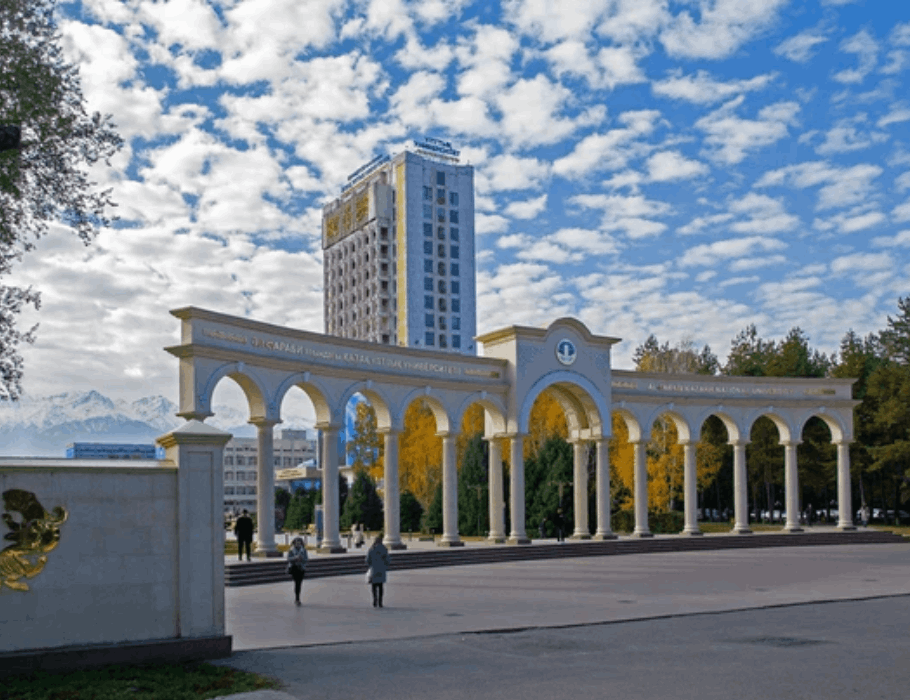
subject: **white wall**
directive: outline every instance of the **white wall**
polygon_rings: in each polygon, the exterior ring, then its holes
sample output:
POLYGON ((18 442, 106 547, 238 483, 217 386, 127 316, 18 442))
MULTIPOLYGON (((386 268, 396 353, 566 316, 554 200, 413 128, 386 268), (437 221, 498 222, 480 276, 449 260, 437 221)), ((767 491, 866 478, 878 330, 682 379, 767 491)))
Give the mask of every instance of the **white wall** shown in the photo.
MULTIPOLYGON (((47 554, 45 569, 34 578, 24 579, 30 591, 17 591, 0 585, 0 652, 62 646, 166 639, 178 636, 177 567, 177 469, 165 462, 85 461, 4 459, 0 461, 0 493, 14 488, 32 492, 48 512, 61 505, 68 513, 57 548, 47 554)), ((0 536, 7 534, 7 526, 0 520, 0 536)))

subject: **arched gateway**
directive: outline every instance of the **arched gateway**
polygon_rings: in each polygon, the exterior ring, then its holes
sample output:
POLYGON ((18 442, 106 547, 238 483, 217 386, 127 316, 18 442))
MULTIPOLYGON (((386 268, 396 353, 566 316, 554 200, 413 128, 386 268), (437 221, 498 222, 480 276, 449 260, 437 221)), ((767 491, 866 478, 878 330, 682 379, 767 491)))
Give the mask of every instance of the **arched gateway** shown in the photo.
MULTIPOLYGON (((385 445, 385 544, 402 549, 399 524, 398 437, 408 405, 419 396, 431 405, 443 443, 443 546, 459 546, 455 441, 465 410, 476 402, 485 409, 489 455, 490 541, 528 543, 525 531, 523 445, 534 400, 546 390, 564 407, 575 457, 574 490, 575 538, 588 539, 586 443, 596 446, 596 539, 611 539, 608 447, 613 410, 625 420, 634 449, 635 536, 649 537, 645 448, 654 420, 661 416, 673 421, 684 449, 685 534, 700 535, 696 515, 695 445, 704 422, 714 414, 725 424, 734 452, 735 533, 748 533, 745 447, 754 420, 767 415, 776 425, 785 450, 786 530, 799 531, 796 448, 807 420, 817 416, 829 426, 837 451, 839 528, 852 530, 849 449, 853 437, 851 380, 721 377, 612 371, 611 348, 619 339, 593 335, 575 319, 559 319, 545 329, 514 326, 478 337, 483 346, 484 357, 374 344, 275 326, 187 306, 171 313, 182 321, 181 344, 166 350, 180 359, 180 416, 200 422, 213 415, 210 402, 217 383, 228 376, 242 388, 249 402, 250 422, 258 428, 259 465, 272 465, 272 427, 281 422, 280 409, 285 394, 296 385, 308 395, 316 410, 317 428, 323 431, 324 551, 343 552, 339 532, 337 439, 348 400, 358 391, 370 398, 385 445), (510 467, 510 530, 506 537, 503 502, 502 441, 507 442, 510 467)), ((274 509, 274 470, 258 469, 258 512, 269 513, 274 509)), ((267 553, 276 552, 272 519, 260 519, 258 549, 267 553)))

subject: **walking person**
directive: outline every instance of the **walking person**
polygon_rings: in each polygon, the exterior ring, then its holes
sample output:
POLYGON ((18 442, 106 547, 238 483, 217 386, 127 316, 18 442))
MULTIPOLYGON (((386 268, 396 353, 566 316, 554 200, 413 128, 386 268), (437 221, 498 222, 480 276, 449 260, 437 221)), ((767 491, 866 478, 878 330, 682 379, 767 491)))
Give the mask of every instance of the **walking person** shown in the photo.
POLYGON ((540 539, 545 539, 546 521, 546 517, 543 517, 540 522, 539 527, 539 533, 540 539))
POLYGON ((246 550, 247 556, 247 560, 251 562, 251 546, 253 538, 253 522, 246 509, 243 509, 242 513, 235 523, 234 531, 238 544, 238 558, 242 562, 244 547, 246 550))
POLYGON ((288 560, 288 572, 294 580, 295 605, 301 606, 300 596, 302 584, 305 574, 305 570, 308 559, 308 555, 302 537, 296 537, 293 541, 287 556, 288 560))
POLYGON ((565 522, 562 509, 558 509, 555 518, 556 534, 557 538, 557 542, 564 542, 564 524, 565 522))
POLYGON ((383 607, 383 586, 386 581, 386 573, 390 565, 390 558, 388 550, 382 543, 382 533, 379 533, 376 537, 373 544, 368 551, 366 557, 366 562, 368 566, 367 580, 371 585, 373 603, 373 607, 383 607))

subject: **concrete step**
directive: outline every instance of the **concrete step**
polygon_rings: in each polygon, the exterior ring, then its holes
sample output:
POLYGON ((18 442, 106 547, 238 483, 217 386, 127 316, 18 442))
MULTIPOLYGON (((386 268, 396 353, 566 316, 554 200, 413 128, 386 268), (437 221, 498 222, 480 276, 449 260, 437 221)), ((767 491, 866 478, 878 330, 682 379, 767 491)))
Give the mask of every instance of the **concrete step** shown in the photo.
MULTIPOLYGON (((602 541, 570 541, 563 544, 547 544, 527 546, 492 546, 392 552, 392 570, 398 570, 558 558, 754 548, 861 544, 908 543, 906 538, 888 531, 859 530, 850 532, 794 533, 686 537, 682 536, 602 541)), ((225 586, 236 587, 281 582, 288 580, 286 560, 268 559, 254 562, 227 564, 225 568, 225 586)), ((354 555, 338 555, 331 557, 310 558, 307 568, 307 579, 357 574, 366 572, 365 552, 354 555)))

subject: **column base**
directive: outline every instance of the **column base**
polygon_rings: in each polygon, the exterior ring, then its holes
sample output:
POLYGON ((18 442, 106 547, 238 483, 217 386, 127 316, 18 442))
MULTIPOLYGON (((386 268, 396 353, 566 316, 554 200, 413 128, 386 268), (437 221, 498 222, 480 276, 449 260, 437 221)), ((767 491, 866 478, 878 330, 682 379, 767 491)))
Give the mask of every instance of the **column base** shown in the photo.
POLYGON ((753 531, 746 526, 742 526, 740 527, 734 527, 732 531, 735 534, 745 535, 749 534, 753 534, 753 531))
POLYGON ((636 538, 652 538, 655 536, 649 531, 645 531, 637 532, 638 531, 631 533, 631 537, 636 538))
POLYGON ((512 545, 531 545, 531 540, 524 536, 520 537, 514 536, 510 536, 507 541, 507 544, 512 545))
POLYGON ((320 554, 337 554, 346 553, 347 549, 340 545, 323 545, 316 548, 316 552, 320 554))
POLYGON ((506 543, 507 539, 504 535, 500 535, 492 536, 492 535, 487 538, 487 542, 491 544, 501 544, 506 543))
POLYGON ((283 554, 277 548, 271 549, 261 549, 257 548, 252 554, 252 557, 259 558, 282 558, 283 554))
POLYGON ((837 528, 840 531, 853 531, 857 530, 857 526, 851 524, 849 525, 838 525, 837 528))
POLYGON ((386 545, 389 550, 407 550, 407 545, 403 543, 399 542, 399 543, 388 544, 386 545))
POLYGON ((690 537, 699 536, 703 536, 704 533, 698 529, 690 530, 684 530, 679 535, 690 537))
POLYGON ((619 538, 611 532, 609 533, 597 533, 593 535, 592 539, 597 541, 615 540, 619 538))
POLYGON ((797 525, 791 526, 785 526, 783 529, 784 532, 791 533, 797 533, 804 532, 803 528, 797 525))
POLYGON ((464 542, 460 540, 440 540, 437 544, 438 547, 464 547, 464 542))
POLYGON ((590 534, 573 534, 567 539, 574 541, 578 541, 591 540, 592 538, 590 534))

